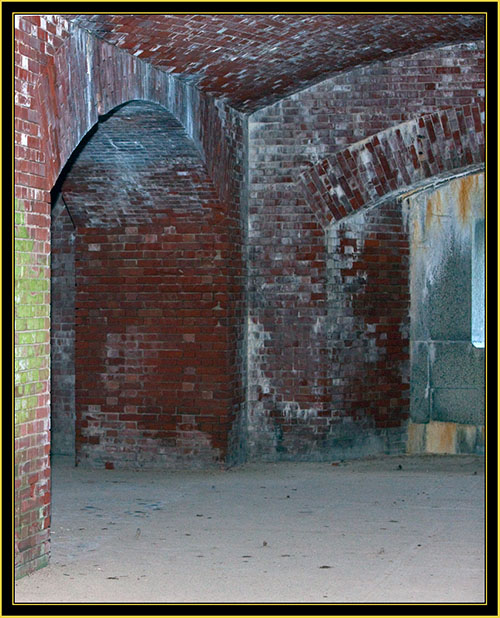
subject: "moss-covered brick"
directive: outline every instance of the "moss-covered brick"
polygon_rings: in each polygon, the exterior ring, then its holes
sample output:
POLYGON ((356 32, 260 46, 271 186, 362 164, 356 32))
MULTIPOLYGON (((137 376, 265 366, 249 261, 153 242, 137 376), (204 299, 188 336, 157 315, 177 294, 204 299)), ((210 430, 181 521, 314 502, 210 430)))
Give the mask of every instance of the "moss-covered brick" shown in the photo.
POLYGON ((14 327, 16 332, 24 331, 27 330, 27 320, 25 319, 16 319, 14 323, 14 327))
POLYGON ((32 383, 28 384, 21 384, 16 386, 15 391, 15 398, 24 397, 34 394, 36 391, 36 385, 32 383))
POLYGON ((16 252, 16 259, 15 261, 17 265, 31 264, 36 262, 36 258, 35 254, 23 252, 16 252))
POLYGON ((34 242, 33 240, 23 239, 15 239, 14 246, 15 251, 18 252, 30 252, 33 250, 34 242))
MULTIPOLYGON (((42 292, 20 292, 15 297, 15 303, 20 306, 29 305, 44 305, 44 313, 40 315, 49 315, 49 306, 46 300, 45 294, 42 292)), ((29 315, 17 312, 18 317, 27 317, 29 315)))
POLYGON ((15 384, 23 384, 31 382, 39 382, 48 377, 48 371, 42 370, 37 368, 17 373, 15 373, 15 384))
POLYGON ((20 358, 22 359, 16 358, 15 361, 15 371, 24 371, 36 368, 42 368, 47 366, 48 360, 48 356, 43 357, 35 356, 37 357, 20 358))
POLYGON ((25 238, 23 239, 29 238, 29 234, 28 229, 24 226, 20 225, 16 225, 15 228, 15 238, 25 238))
POLYGON ((16 333, 16 343, 19 345, 33 344, 47 342, 49 339, 49 334, 48 330, 46 331, 24 332, 20 332, 16 333))
POLYGON ((15 347, 15 359, 26 358, 31 357, 36 355, 36 348, 32 346, 31 346, 20 345, 15 347))
POLYGON ((36 292, 44 291, 48 291, 50 287, 50 281, 48 277, 43 279, 20 279, 15 281, 15 292, 29 291, 36 292))
POLYGON ((50 272, 48 268, 43 268, 37 265, 27 264, 22 265, 15 265, 15 279, 35 279, 46 278, 50 276, 50 272))
MULTIPOLYGON (((16 421, 17 423, 18 414, 16 413, 23 411, 28 411, 31 415, 31 412, 35 414, 34 408, 36 408, 38 401, 36 396, 29 396, 27 397, 23 397, 16 400, 15 405, 16 421)), ((32 420, 35 416, 28 418, 28 420, 32 420)), ((24 422, 23 420, 19 422, 24 422)))
MULTIPOLYGON (((21 318, 44 317, 49 315, 49 306, 46 304, 36 304, 31 302, 29 303, 24 303, 17 306, 15 311, 16 317, 21 318)), ((42 294, 38 294, 39 297, 43 296, 42 294)))
POLYGON ((17 400, 16 403, 19 402, 20 409, 15 410, 15 423, 19 424, 31 421, 35 419, 36 415, 36 411, 35 407, 37 403, 37 397, 30 397, 17 400))
POLYGON ((39 330, 47 328, 49 328, 49 324, 46 322, 46 318, 42 317, 38 317, 34 318, 28 318, 26 321, 28 331, 29 330, 39 330))

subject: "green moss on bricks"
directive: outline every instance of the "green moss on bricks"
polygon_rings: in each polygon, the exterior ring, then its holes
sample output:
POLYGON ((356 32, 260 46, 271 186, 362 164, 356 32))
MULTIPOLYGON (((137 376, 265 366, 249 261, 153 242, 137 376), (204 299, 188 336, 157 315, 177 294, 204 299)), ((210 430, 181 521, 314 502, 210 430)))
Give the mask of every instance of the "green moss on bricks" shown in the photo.
POLYGON ((41 279, 20 279, 15 281, 15 292, 31 291, 33 292, 48 291, 50 287, 50 281, 48 277, 41 279))
POLYGON ((36 356, 38 351, 38 347, 19 345, 15 347, 15 358, 19 359, 22 358, 26 358, 36 356))
POLYGON ((21 318, 30 318, 37 317, 39 318, 48 317, 49 313, 49 307, 47 304, 41 305, 30 303, 28 304, 24 303, 20 304, 16 307, 16 317, 21 318))
POLYGON ((40 330, 33 332, 22 332, 16 333, 17 341, 15 342, 19 345, 26 345, 40 343, 44 343, 49 341, 49 334, 48 330, 40 330))
POLYGON ((22 265, 15 265, 15 279, 42 279, 50 277, 50 272, 48 268, 43 268, 37 265, 27 264, 22 265))
POLYGON ((27 330, 40 330, 45 328, 49 326, 45 323, 45 318, 43 317, 39 317, 37 318, 29 318, 26 320, 26 324, 27 330))
MULTIPOLYGON (((36 405, 37 407, 38 400, 37 396, 30 396, 28 397, 23 397, 16 399, 15 403, 15 407, 16 423, 18 418, 18 413, 24 415, 25 411, 29 417, 27 420, 33 420, 30 416, 32 413, 34 419, 36 405)), ((21 420, 20 422, 25 422, 21 420)))
POLYGON ((22 384, 16 387, 16 396, 21 397, 25 397, 34 394, 39 390, 42 391, 41 386, 42 387, 41 383, 36 384, 32 383, 22 384))
POLYGON ((34 244, 34 240, 19 239, 15 239, 14 248, 16 252, 32 252, 34 244))
POLYGON ((25 319, 15 319, 14 325, 15 329, 16 332, 23 331, 27 330, 27 320, 25 319))
MULTIPOLYGON (((21 305, 43 305, 44 309, 46 313, 40 315, 48 315, 48 303, 46 303, 44 293, 22 292, 16 295, 15 300, 16 304, 21 305)), ((26 315, 21 314, 23 313, 17 313, 21 317, 29 317, 26 315)))
POLYGON ((16 264, 21 265, 37 263, 36 257, 35 254, 30 253, 18 252, 16 254, 16 264))
POLYGON ((21 345, 33 344, 37 342, 36 337, 37 334, 33 332, 19 332, 17 335, 18 339, 18 343, 21 345))
POLYGON ((15 236, 16 240, 18 238, 25 239, 29 238, 29 233, 26 227, 21 225, 16 225, 15 230, 15 236))
POLYGON ((26 407, 15 411, 15 421, 16 425, 17 425, 34 420, 36 416, 36 411, 35 407, 37 402, 36 401, 36 397, 33 398, 23 399, 22 398, 21 402, 28 401, 33 399, 35 400, 35 404, 31 406, 26 405, 26 407))
POLYGON ((19 378, 17 382, 19 384, 23 384, 29 382, 37 382, 41 379, 40 377, 40 373, 38 369, 30 370, 18 373, 19 378))
POLYGON ((15 372, 24 371, 36 368, 43 368, 47 366, 48 356, 41 357, 37 356, 35 357, 23 358, 15 360, 15 372))

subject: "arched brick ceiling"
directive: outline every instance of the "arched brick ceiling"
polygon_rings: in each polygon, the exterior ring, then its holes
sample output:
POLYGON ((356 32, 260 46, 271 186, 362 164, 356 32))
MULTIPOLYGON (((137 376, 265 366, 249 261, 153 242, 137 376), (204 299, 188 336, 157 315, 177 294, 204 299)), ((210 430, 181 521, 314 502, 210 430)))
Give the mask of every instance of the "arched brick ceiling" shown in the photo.
POLYGON ((339 72, 361 65, 419 51, 423 49, 482 38, 485 33, 485 16, 480 14, 458 15, 388 15, 384 14, 268 15, 236 14, 201 15, 126 14, 122 15, 78 15, 69 17, 76 25, 167 72, 198 77, 201 90, 226 99, 233 107, 244 112, 251 112, 339 72))
POLYGON ((91 227, 109 227, 123 225, 144 225, 176 211, 187 213, 200 211, 207 205, 219 204, 215 191, 197 150, 180 123, 168 112, 158 105, 141 101, 134 101, 120 107, 112 114, 102 119, 69 164, 61 186, 61 192, 75 222, 79 225, 91 227))

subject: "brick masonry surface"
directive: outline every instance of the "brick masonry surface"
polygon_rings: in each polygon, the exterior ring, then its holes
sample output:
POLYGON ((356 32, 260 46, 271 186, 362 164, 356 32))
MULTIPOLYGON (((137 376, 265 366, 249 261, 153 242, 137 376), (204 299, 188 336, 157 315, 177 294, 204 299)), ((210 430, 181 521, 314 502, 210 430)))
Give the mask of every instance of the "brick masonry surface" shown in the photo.
MULTIPOLYGON (((390 192, 376 190, 390 179, 380 156, 366 185, 362 165, 347 170, 346 150, 367 160, 369 150, 386 153, 374 139, 386 139, 406 187, 413 183, 407 150, 394 150, 400 125, 424 130, 424 145, 435 156, 457 158, 447 171, 453 174, 471 163, 479 163, 483 155, 484 50, 481 20, 450 16, 444 29, 413 25, 420 33, 408 47, 399 33, 396 46, 374 45, 378 55, 361 57, 347 31, 341 38, 351 64, 334 67, 329 79, 311 69, 324 51, 320 40, 311 59, 305 49, 294 57, 304 63, 293 68, 278 48, 269 48, 270 32, 294 42, 299 34, 287 20, 270 19, 260 33, 252 20, 228 17, 227 24, 249 37, 245 51, 216 25, 221 61, 206 62, 211 71, 200 77, 196 47, 173 56, 164 50, 142 54, 123 23, 123 50, 105 40, 114 36, 104 23, 100 32, 76 27, 63 16, 16 16, 14 53, 15 87, 15 520, 16 573, 19 577, 47 563, 49 557, 51 404, 62 419, 69 416, 72 376, 61 360, 71 354, 70 287, 72 239, 66 210, 54 204, 53 235, 53 399, 50 391, 51 191, 74 150, 101 119, 91 144, 108 121, 126 117, 105 115, 126 102, 141 101, 166 109, 164 144, 172 159, 162 168, 158 150, 136 146, 144 137, 125 130, 107 142, 122 183, 106 181, 105 160, 92 160, 95 176, 66 191, 73 200, 76 291, 75 344, 79 459, 110 467, 129 461, 136 465, 242 461, 246 459, 316 459, 398 450, 407 415, 406 246, 405 230, 390 192), (344 218, 333 216, 343 202, 322 203, 341 190, 359 189, 362 208, 344 218), (371 400, 361 397, 359 376, 342 360, 349 357, 359 372, 372 372, 388 383, 385 392, 375 380, 366 380, 371 400), (99 196, 78 208, 78 190, 99 196), (142 159, 149 172, 136 173, 129 161, 142 159), (250 71, 231 59, 235 53, 246 58, 250 71), (435 131, 437 113, 443 136, 435 131)), ((303 17, 306 30, 313 32, 322 20, 303 17)), ((152 107, 143 108, 146 127, 154 128, 152 107)), ((373 31, 357 26, 362 41, 373 31)), ((422 169, 433 162, 423 149, 422 169)))
POLYGON ((332 221, 337 221, 365 206, 384 199, 389 194, 395 195, 411 188, 429 182, 430 178, 441 176, 460 168, 481 165, 485 155, 485 113, 483 102, 427 114, 387 130, 337 153, 332 157, 323 160, 301 174, 301 182, 309 204, 325 228, 332 221))
MULTIPOLYGON (((130 100, 139 99, 158 103, 185 119, 189 109, 189 134, 198 146, 210 170, 217 168, 218 162, 224 162, 224 169, 212 174, 216 191, 235 224, 230 229, 237 230, 240 222, 239 196, 243 173, 242 118, 224 104, 201 96, 191 102, 192 88, 81 30, 74 30, 63 16, 24 16, 15 18, 14 68, 15 72, 15 245, 16 259, 15 282, 15 386, 16 390, 15 461, 15 529, 16 575, 21 576, 47 563, 49 552, 50 500, 50 335, 50 235, 51 189, 71 154, 101 115, 130 100)), ((240 319, 234 329, 236 340, 234 346, 240 360, 234 363, 234 415, 242 410, 242 365, 244 333, 240 319)), ((230 451, 236 454, 239 447, 238 434, 229 433, 230 451)), ((233 237, 231 243, 241 242, 238 231, 227 231, 233 237)), ((235 312, 241 314, 242 307, 240 298, 235 300, 235 312)))
POLYGON ((75 362, 74 350, 75 328, 75 249, 76 229, 63 200, 60 198, 52 210, 51 243, 51 340, 51 453, 59 455, 75 456, 75 362))
POLYGON ((414 53, 424 48, 441 47, 454 41, 481 39, 484 32, 484 14, 427 14, 411 15, 315 14, 276 15, 268 14, 188 15, 147 15, 141 19, 132 15, 80 15, 69 18, 96 35, 157 67, 187 75, 191 74, 201 90, 219 99, 224 98, 237 110, 252 112, 296 91, 357 65, 367 65, 376 61, 414 53))
POLYGON ((382 324, 370 324, 375 330, 361 345, 360 303, 352 298, 359 315, 353 315, 350 303, 342 321, 346 341, 356 341, 351 350, 335 341, 339 332, 331 313, 331 291, 337 284, 365 299, 375 313, 377 305, 383 316, 389 295, 400 295, 398 303, 407 303, 404 262, 399 262, 407 249, 407 240, 395 214, 391 223, 382 218, 374 237, 365 239, 362 225, 347 228, 344 248, 335 244, 328 228, 349 215, 440 173, 464 168, 484 160, 484 45, 472 42, 428 51, 354 70, 322 82, 252 114, 249 118, 248 257, 249 288, 248 381, 248 449, 251 459, 322 459, 351 452, 341 446, 349 422, 377 426, 377 439, 372 443, 367 435, 353 450, 359 456, 401 441, 408 413, 406 368, 408 344, 401 306, 394 305, 393 333, 384 333, 382 324), (370 405, 359 405, 359 395, 349 389, 343 355, 355 354, 364 381, 375 363, 390 365, 389 356, 401 359, 400 373, 391 368, 388 388, 395 390, 389 399, 376 396, 370 405), (379 267, 386 261, 394 262, 394 270, 382 268, 380 286, 392 286, 395 273, 402 289, 374 290, 374 272, 365 270, 368 261, 379 267), (343 267, 337 253, 342 250, 356 262, 350 283, 341 278, 351 268, 343 267), (395 247, 383 245, 394 232, 400 235, 401 256, 394 255, 395 247), (386 349, 376 337, 390 337, 395 345, 386 349), (376 346, 377 360, 373 360, 369 345, 376 346), (342 423, 336 418, 342 409, 342 423))
POLYGON ((76 269, 76 461, 110 468, 122 466, 204 465, 226 460, 229 433, 235 418, 238 379, 236 306, 241 282, 239 246, 226 207, 219 200, 198 153, 179 122, 159 106, 142 102, 126 104, 101 124, 75 160, 60 189, 77 228, 76 269))

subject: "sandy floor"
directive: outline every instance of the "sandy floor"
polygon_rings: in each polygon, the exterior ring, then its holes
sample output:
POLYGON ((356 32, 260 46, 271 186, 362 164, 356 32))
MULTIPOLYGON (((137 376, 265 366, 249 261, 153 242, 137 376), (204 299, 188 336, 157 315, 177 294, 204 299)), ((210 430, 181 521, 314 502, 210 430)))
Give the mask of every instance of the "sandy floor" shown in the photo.
POLYGON ((104 603, 210 603, 271 603, 328 603, 413 602, 480 603, 484 601, 484 462, 482 458, 430 456, 421 458, 405 457, 382 458, 337 464, 288 463, 248 465, 226 471, 176 472, 88 471, 55 461, 53 476, 52 560, 49 566, 15 583, 15 603, 104 603))

